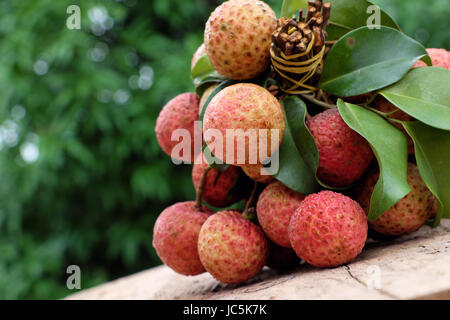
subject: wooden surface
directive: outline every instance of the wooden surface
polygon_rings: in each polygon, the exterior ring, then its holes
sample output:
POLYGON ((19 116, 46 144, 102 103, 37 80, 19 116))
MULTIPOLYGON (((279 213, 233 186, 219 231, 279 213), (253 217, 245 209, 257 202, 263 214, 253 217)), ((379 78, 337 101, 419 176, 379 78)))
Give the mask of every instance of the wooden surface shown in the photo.
POLYGON ((425 226, 415 233, 391 241, 379 242, 369 240, 362 254, 350 264, 332 269, 317 269, 304 264, 294 270, 282 272, 266 269, 258 276, 244 284, 236 285, 221 284, 206 273, 191 277, 179 275, 163 265, 71 295, 67 299, 450 299, 450 219, 442 220, 441 226, 435 229, 425 226))

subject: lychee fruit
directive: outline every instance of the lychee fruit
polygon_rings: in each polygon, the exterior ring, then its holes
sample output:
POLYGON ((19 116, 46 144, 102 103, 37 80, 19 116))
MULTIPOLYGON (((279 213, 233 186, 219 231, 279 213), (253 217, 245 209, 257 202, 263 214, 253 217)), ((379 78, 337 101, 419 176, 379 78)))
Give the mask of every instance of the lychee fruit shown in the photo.
MULTIPOLYGON (((426 49, 426 50, 430 57, 432 61, 433 66, 436 67, 440 67, 445 69, 450 70, 450 52, 445 49, 429 48, 426 49)), ((419 67, 424 67, 428 66, 422 61, 420 60, 415 63, 416 64, 412 68, 419 67)))
POLYGON ((219 85, 218 83, 214 83, 209 86, 208 87, 203 93, 200 100, 199 107, 199 115, 201 114, 203 107, 209 97, 214 89, 219 85))
POLYGON ((258 221, 264 232, 272 241, 281 246, 290 248, 291 246, 288 233, 288 228, 292 214, 299 207, 305 196, 288 188, 278 181, 276 181, 268 185, 259 196, 256 207, 258 221))
POLYGON ((368 226, 365 213, 358 203, 345 195, 329 191, 321 191, 321 192, 309 195, 303 200, 299 207, 292 216, 289 226, 289 236, 292 247, 300 258, 312 265, 318 267, 332 267, 341 265, 352 261, 362 250, 365 244, 368 232, 368 226))
MULTIPOLYGON (((397 236, 407 234, 415 231, 425 224, 427 220, 431 217, 434 211, 435 199, 433 195, 429 190, 423 181, 415 164, 408 163, 407 174, 407 182, 411 189, 411 191, 394 205, 374 221, 369 221, 369 227, 381 234, 389 236, 397 236)), ((369 212, 371 196, 375 185, 379 177, 379 171, 373 171, 368 173, 363 181, 356 187, 356 200, 360 203, 367 215, 369 212)))
POLYGON ((172 269, 178 273, 185 275, 196 275, 204 272, 205 270, 199 259, 197 244, 199 233, 202 226, 207 219, 212 213, 212 211, 203 206, 201 211, 195 206, 195 202, 191 201, 187 201, 174 204, 163 211, 156 220, 153 233, 153 246, 161 260, 172 269))
POLYGON ((197 95, 193 93, 183 93, 170 100, 162 109, 157 119, 155 129, 157 139, 159 144, 165 153, 175 159, 187 162, 192 162, 194 159, 194 121, 198 121, 199 116, 198 112, 199 108, 199 99, 197 95), (191 152, 185 155, 182 149, 179 155, 177 151, 172 154, 172 149, 181 142, 171 140, 172 134, 176 129, 186 129, 190 134, 191 141, 190 146, 191 152))
POLYGON ((202 43, 197 49, 194 53, 191 62, 191 72, 198 61, 201 57, 207 54, 206 51, 206 49, 204 43, 202 43))
POLYGON ((285 129, 285 122, 283 110, 278 100, 266 89, 258 85, 247 83, 240 83, 225 88, 212 98, 205 112, 203 120, 203 131, 205 142, 216 157, 228 164, 236 165, 255 164, 261 163, 269 157, 277 150, 283 138, 285 129))
POLYGON ((274 181, 276 180, 270 175, 266 172, 265 173, 266 169, 260 164, 250 165, 252 164, 248 165, 242 165, 241 167, 245 174, 251 179, 261 183, 267 184, 274 181))
MULTIPOLYGON (((242 195, 237 194, 230 194, 230 192, 237 182, 239 177, 242 172, 240 168, 236 166, 229 165, 224 171, 217 169, 210 169, 206 175, 202 198, 207 203, 216 207, 226 207, 242 199, 242 195)), ((200 183, 201 178, 205 169, 209 167, 209 165, 204 158, 200 163, 200 158, 203 154, 197 155, 197 157, 192 169, 192 180, 196 191, 200 183)))
POLYGON ((270 54, 271 36, 277 25, 277 18, 275 13, 265 2, 254 0, 231 0, 223 3, 212 12, 206 24, 204 35, 204 40, 208 56, 215 69, 221 74, 231 79, 240 80, 254 78, 266 70, 270 62, 270 54))
POLYGON ((318 178, 324 183, 333 187, 343 187, 348 186, 358 180, 367 168, 373 158, 373 153, 368 142, 355 131, 350 128, 344 121, 336 108, 329 109, 314 116, 306 122, 308 128, 313 136, 318 148, 319 156, 319 162, 317 172, 318 178))
POLYGON ((240 212, 232 210, 225 210, 217 213, 209 217, 203 225, 200 231, 198 242, 198 250, 201 262, 207 271, 216 279, 224 283, 236 283, 245 282, 260 272, 263 267, 266 263, 268 254, 268 243, 260 227, 249 221, 243 218, 240 212))
POLYGON ((268 257, 266 265, 273 269, 285 269, 292 268, 300 264, 300 260, 296 253, 292 248, 288 248, 279 246, 272 241, 268 241, 269 245, 269 250, 268 257))

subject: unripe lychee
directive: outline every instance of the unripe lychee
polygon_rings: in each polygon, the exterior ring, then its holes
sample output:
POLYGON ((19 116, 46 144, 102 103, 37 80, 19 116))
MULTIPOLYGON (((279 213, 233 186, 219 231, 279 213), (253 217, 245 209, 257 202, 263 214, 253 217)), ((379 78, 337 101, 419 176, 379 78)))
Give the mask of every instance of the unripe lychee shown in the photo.
MULTIPOLYGON (((407 177, 407 182, 411 189, 409 193, 400 200, 392 207, 385 212, 377 219, 373 221, 369 221, 369 226, 380 234, 391 236, 397 236, 407 234, 415 231, 425 224, 427 220, 431 217, 434 211, 435 199, 433 195, 429 190, 421 178, 416 165, 408 162, 407 177)), ((356 192, 356 199, 368 215, 370 204, 370 199, 375 185, 379 176, 379 171, 374 171, 367 174, 364 180, 358 186, 356 192)))
POLYGON ((194 161, 194 121, 198 121, 199 116, 198 112, 199 108, 199 99, 197 95, 193 93, 183 93, 170 100, 162 109, 157 119, 155 129, 157 139, 161 147, 166 154, 175 158, 175 159, 190 162, 194 161), (189 131, 191 139, 191 150, 190 154, 184 154, 182 150, 180 155, 176 154, 172 155, 172 149, 180 142, 171 140, 172 133, 178 129, 185 129, 189 131))
POLYGON ((350 128, 344 121, 336 108, 334 109, 329 109, 316 115, 307 121, 306 123, 317 145, 319 154, 319 162, 317 174, 321 181, 333 187, 344 187, 350 185, 360 178, 372 160, 373 154, 369 144, 366 140, 355 131, 350 128))
MULTIPOLYGON (((426 50, 430 57, 432 61, 433 66, 436 67, 440 67, 445 69, 450 70, 450 52, 445 49, 429 48, 426 49, 426 50)), ((416 63, 413 67, 413 68, 418 67, 424 67, 428 66, 422 61, 420 60, 416 62, 416 63)))
POLYGON ((209 97, 214 89, 220 84, 217 83, 213 83, 215 84, 210 85, 203 93, 200 100, 199 107, 199 115, 201 114, 203 107, 209 97))
POLYGON ((278 100, 267 90, 257 85, 248 83, 240 83, 225 88, 212 98, 205 112, 203 122, 203 130, 205 142, 216 157, 228 164, 240 165, 249 164, 258 164, 265 160, 277 150, 283 138, 285 129, 285 122, 283 110, 278 100), (227 144, 234 147, 227 149, 227 144))
POLYGON ((286 187, 281 182, 277 181, 270 184, 266 187, 260 195, 256 207, 258 221, 264 232, 272 241, 281 246, 290 248, 291 246, 288 233, 288 228, 292 214, 299 207, 305 196, 286 187))
POLYGON ((255 165, 242 165, 241 167, 245 174, 250 178, 258 182, 266 184, 275 181, 275 179, 265 171, 266 169, 261 165, 263 164, 257 164, 255 165))
POLYGON ((221 74, 229 78, 237 80, 241 80, 253 78, 262 73, 268 67, 270 60, 270 52, 271 36, 276 27, 277 19, 275 12, 265 2, 254 0, 234 0, 224 2, 212 12, 206 24, 204 36, 206 49, 209 59, 217 71, 221 74))
POLYGON ((189 201, 177 203, 167 208, 160 214, 155 223, 153 234, 153 245, 159 257, 165 264, 178 273, 185 275, 196 275, 204 272, 205 270, 199 259, 197 244, 199 233, 202 225, 213 212, 207 208, 202 206, 202 211, 195 207, 195 202, 189 201))
POLYGON ((202 43, 197 49, 194 53, 191 62, 191 73, 195 65, 202 56, 207 54, 206 51, 206 49, 204 43, 202 43))
POLYGON ((243 218, 241 212, 230 210, 226 210, 217 213, 209 217, 201 228, 198 241, 198 250, 201 262, 207 271, 216 279, 224 283, 237 283, 244 282, 251 278, 260 272, 267 260, 268 250, 268 243, 260 227, 243 218))
POLYGON ((318 193, 309 195, 302 201, 299 207, 292 216, 289 226, 289 237, 293 248, 301 259, 314 266, 319 267, 332 267, 341 265, 350 262, 362 251, 367 237, 368 229, 366 217, 363 210, 357 202, 344 195, 330 191, 322 191, 318 193))
POLYGON ((269 245, 269 252, 267 261, 266 265, 273 269, 283 269, 292 268, 300 264, 300 260, 295 252, 292 248, 288 248, 279 246, 272 241, 268 241, 269 245))
MULTIPOLYGON (((229 165, 227 169, 223 171, 216 169, 210 169, 206 175, 206 178, 202 195, 203 200, 210 205, 217 207, 226 207, 242 199, 243 194, 230 194, 230 190, 234 187, 239 177, 242 172, 240 168, 236 166, 229 165)), ((204 170, 209 167, 209 166, 205 159, 199 164, 202 154, 197 156, 197 157, 192 169, 192 179, 195 189, 197 190, 199 184, 204 170)))

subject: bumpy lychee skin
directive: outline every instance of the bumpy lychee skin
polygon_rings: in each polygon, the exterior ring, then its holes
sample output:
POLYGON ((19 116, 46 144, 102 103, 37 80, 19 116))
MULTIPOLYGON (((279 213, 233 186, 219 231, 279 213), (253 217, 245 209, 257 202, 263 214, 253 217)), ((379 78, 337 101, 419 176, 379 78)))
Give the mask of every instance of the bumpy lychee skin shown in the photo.
POLYGON ((305 196, 286 187, 281 182, 277 181, 270 184, 266 187, 259 197, 256 208, 258 220, 264 232, 272 241, 281 246, 290 248, 291 246, 288 234, 288 228, 292 214, 299 207, 305 196))
POLYGON ((273 269, 285 269, 292 268, 299 265, 300 261, 296 253, 292 248, 288 248, 279 246, 272 241, 268 241, 269 245, 269 252, 267 261, 266 265, 273 269))
POLYGON ((207 271, 216 279, 224 283, 237 283, 244 282, 251 278, 260 272, 267 260, 268 250, 268 245, 267 240, 259 227, 251 222, 243 218, 241 213, 233 210, 225 210, 217 213, 208 218, 201 229, 198 241, 198 250, 201 262, 207 271))
MULTIPOLYGON (((430 48, 425 49, 428 53, 432 61, 433 66, 435 67, 439 67, 444 68, 448 70, 450 70, 450 51, 448 51, 444 49, 430 48)), ((428 66, 421 60, 417 61, 413 68, 418 67, 424 67, 428 66)))
POLYGON ((204 114, 203 127, 204 138, 209 148, 217 158, 228 164, 240 165, 260 163, 277 150, 283 138, 285 129, 285 122, 283 110, 278 100, 267 90, 257 85, 248 83, 239 83, 225 88, 212 98, 204 114), (228 143, 235 148, 227 148, 228 137, 232 139, 228 143), (278 140, 270 141, 278 135, 278 140), (220 133, 219 138, 216 137, 216 133, 220 133), (262 155, 268 156, 262 159, 262 155))
POLYGON ((185 275, 196 275, 204 272, 205 270, 199 259, 197 247, 198 236, 202 225, 213 212, 204 206, 201 211, 196 208, 193 201, 177 203, 165 209, 156 220, 153 233, 153 245, 159 257, 165 264, 178 273, 185 275))
POLYGON ((204 43, 202 43, 197 49, 194 53, 191 62, 191 71, 192 71, 195 65, 201 57, 207 54, 206 51, 206 49, 204 43))
POLYGON ((251 179, 261 183, 267 184, 272 182, 276 180, 264 170, 266 169, 260 164, 255 164, 257 165, 242 165, 241 167, 245 174, 251 179))
POLYGON ((209 59, 217 71, 221 74, 229 78, 237 80, 241 80, 253 78, 259 75, 268 67, 270 60, 270 54, 271 34, 276 29, 277 20, 275 12, 264 2, 255 0, 234 0, 224 2, 212 12, 206 24, 204 36, 206 49, 209 59))
POLYGON ((317 145, 319 154, 319 164, 317 172, 319 179, 330 186, 337 187, 344 187, 350 185, 360 178, 369 165, 373 158, 373 153, 368 142, 361 136, 347 125, 343 120, 337 109, 330 109, 316 115, 307 121, 307 125, 317 145))
POLYGON ((365 214, 360 205, 355 201, 344 195, 330 191, 321 191, 321 192, 307 196, 292 216, 289 228, 289 237, 293 248, 301 259, 314 266, 319 267, 335 267, 352 261, 363 249, 367 236, 368 230, 368 226, 365 214))
POLYGON ((198 120, 199 116, 198 112, 199 108, 199 99, 197 95, 193 93, 183 93, 172 99, 163 107, 157 119, 155 129, 157 139, 161 147, 166 154, 178 160, 182 160, 188 162, 192 162, 194 159, 194 121, 198 120), (184 154, 182 150, 180 155, 176 154, 172 155, 172 149, 180 142, 171 140, 172 133, 178 129, 185 129, 189 131, 191 138, 191 154, 184 154))
MULTIPOLYGON (((393 206, 385 212, 377 219, 373 221, 369 221, 369 227, 381 234, 389 236, 398 236, 410 233, 415 231, 425 224, 427 220, 431 217, 434 211, 435 199, 421 178, 416 165, 408 162, 407 180, 408 184, 411 188, 411 191, 393 206)), ((370 199, 375 185, 378 179, 379 175, 378 171, 373 171, 368 174, 358 187, 356 193, 357 193, 356 200, 360 203, 367 215, 369 213, 370 203, 370 199)))
MULTIPOLYGON (((230 165, 226 170, 222 171, 218 169, 210 169, 207 174, 202 196, 204 201, 209 204, 216 207, 226 207, 242 199, 242 196, 235 194, 230 194, 230 190, 234 187, 242 171, 239 167, 230 165)), ((204 171, 210 165, 204 160, 200 162, 201 154, 197 157, 193 166, 192 175, 193 184, 196 190, 197 189, 204 171)))

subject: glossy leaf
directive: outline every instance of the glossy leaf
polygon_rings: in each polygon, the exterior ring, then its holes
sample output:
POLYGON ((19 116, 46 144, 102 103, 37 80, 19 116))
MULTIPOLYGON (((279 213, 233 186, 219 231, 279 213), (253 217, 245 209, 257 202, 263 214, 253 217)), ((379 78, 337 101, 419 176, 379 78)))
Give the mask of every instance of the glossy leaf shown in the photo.
POLYGON ((405 135, 399 130, 377 114, 362 107, 348 103, 344 103, 340 98, 338 101, 338 109, 344 121, 354 130, 366 139, 369 143, 377 159, 380 170, 380 175, 371 197, 368 219, 375 220, 382 214, 402 198, 411 190, 407 182, 407 163, 408 143, 405 135))
MULTIPOLYGON (((202 55, 204 56, 200 57, 192 69, 191 73, 191 77, 196 88, 200 88, 205 84, 211 82, 219 82, 227 79, 226 77, 219 74, 212 65, 207 55, 202 55)), ((201 94, 201 92, 197 92, 197 94, 201 94)))
POLYGON ((450 218, 450 167, 448 161, 450 158, 450 131, 441 130, 429 126, 418 121, 412 122, 404 122, 403 125, 408 134, 412 137, 415 147, 415 155, 418 168, 420 174, 425 183, 438 200, 438 212, 432 226, 438 226, 441 218, 450 218))
POLYGON ((279 171, 273 176, 278 180, 290 188, 303 194, 307 194, 316 192, 322 188, 315 178, 314 170, 308 165, 308 161, 315 161, 318 156, 317 149, 313 139, 311 149, 303 150, 303 154, 307 153, 311 155, 308 160, 303 157, 296 143, 300 139, 304 138, 307 140, 312 138, 312 137, 304 124, 306 112, 306 106, 298 97, 290 96, 281 101, 284 107, 286 119, 286 128, 283 140, 278 151, 279 161, 279 171), (303 127, 307 130, 301 133, 299 129, 298 123, 303 123, 303 127))
POLYGON ((446 130, 450 130, 450 92, 449 88, 450 80, 450 71, 442 68, 432 67, 416 68, 408 72, 405 77, 395 84, 380 91, 383 96, 400 109, 417 119, 431 126, 446 130))
MULTIPOLYGON (((369 7, 373 5, 371 2, 364 0, 330 0, 331 4, 331 12, 329 24, 327 27, 327 31, 328 35, 327 40, 331 41, 338 39, 348 32, 367 25, 367 21, 370 16, 373 15, 373 11, 367 12, 369 7)), ((399 26, 397 24, 387 13, 380 9, 380 25, 389 27, 400 30, 399 26)))
MULTIPOLYGON (((424 47, 413 39, 392 28, 382 27, 378 30, 371 30, 366 27, 362 27, 344 35, 330 50, 324 63, 324 68, 319 85, 321 89, 338 96, 343 97, 358 95, 382 88, 396 82, 402 78, 416 61, 427 55, 424 47)), ((427 62, 430 63, 428 56, 427 62)))

